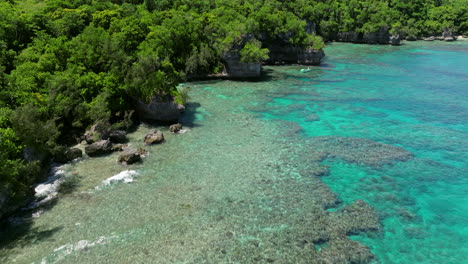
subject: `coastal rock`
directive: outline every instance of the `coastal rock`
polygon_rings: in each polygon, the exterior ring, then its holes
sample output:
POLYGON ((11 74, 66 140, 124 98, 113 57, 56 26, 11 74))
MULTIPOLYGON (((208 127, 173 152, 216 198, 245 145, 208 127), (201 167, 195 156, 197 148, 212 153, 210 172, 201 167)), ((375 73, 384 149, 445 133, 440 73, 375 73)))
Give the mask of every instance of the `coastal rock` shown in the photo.
POLYGON ((79 158, 81 158, 83 154, 81 149, 77 148, 70 148, 65 154, 66 158, 70 161, 79 158))
POLYGON ((449 28, 444 28, 443 33, 442 31, 442 36, 443 40, 445 40, 449 39, 454 40, 454 38, 452 32, 449 28))
POLYGON ((257 77, 261 76, 261 71, 262 67, 260 62, 256 62, 248 63, 241 62, 241 57, 237 49, 231 49, 223 55, 223 59, 226 64, 227 76, 234 78, 250 78, 257 77))
POLYGON ((292 46, 286 43, 274 42, 266 45, 270 52, 269 55, 269 59, 264 62, 267 64, 273 65, 286 64, 292 64, 315 65, 319 65, 325 54, 323 50, 318 50, 302 48, 303 47, 292 46))
POLYGON ((112 152, 112 142, 109 140, 101 140, 85 147, 85 152, 88 156, 93 157, 107 154, 111 152, 112 152))
POLYGON ((178 121, 181 115, 185 110, 185 106, 178 104, 171 100, 162 100, 154 98, 150 103, 146 103, 140 100, 137 100, 136 105, 136 110, 139 115, 141 119, 146 120, 163 122, 164 123, 173 123, 178 121))
POLYGON ((141 156, 139 152, 139 151, 132 149, 126 149, 119 155, 118 160, 119 163, 122 163, 126 165, 135 163, 141 161, 141 156))
POLYGON ((144 141, 146 145, 157 144, 161 143, 164 141, 164 137, 163 133, 159 130, 154 130, 154 131, 150 133, 145 136, 144 141))
POLYGON ((330 35, 331 40, 342 42, 362 43, 373 44, 385 44, 400 45, 400 36, 393 36, 393 39, 387 27, 382 27, 378 30, 372 32, 360 33, 352 31, 346 32, 340 32, 330 35))
POLYGON ((125 150, 128 146, 127 144, 114 144, 112 147, 112 151, 121 151, 125 150))
POLYGON ((122 130, 114 130, 109 133, 109 139, 114 143, 123 143, 127 142, 126 132, 122 130))
POLYGON ((436 38, 433 36, 429 36, 431 37, 423 38, 424 41, 434 41, 436 38))
POLYGON ((398 35, 394 36, 391 36, 390 39, 390 44, 394 46, 396 46, 400 45, 400 36, 398 35))
POLYGON ((90 129, 85 132, 84 136, 84 140, 89 144, 91 144, 95 142, 103 139, 107 139, 109 136, 110 131, 111 133, 110 127, 110 123, 108 122, 99 122, 95 124, 90 128, 90 129))
POLYGON ((172 133, 178 133, 182 128, 182 124, 178 123, 176 124, 174 124, 169 127, 169 131, 172 133))
POLYGON ((446 37, 445 36, 444 41, 450 42, 455 40, 455 38, 453 37, 446 37))

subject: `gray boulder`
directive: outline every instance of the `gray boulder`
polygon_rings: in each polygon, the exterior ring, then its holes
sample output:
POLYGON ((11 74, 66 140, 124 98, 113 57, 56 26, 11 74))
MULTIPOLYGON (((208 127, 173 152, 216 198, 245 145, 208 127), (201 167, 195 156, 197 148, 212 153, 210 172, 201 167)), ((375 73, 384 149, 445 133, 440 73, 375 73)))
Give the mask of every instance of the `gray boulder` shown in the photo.
POLYGON ((135 163, 141 161, 141 156, 139 151, 138 150, 130 149, 126 149, 119 155, 118 160, 119 163, 122 163, 126 165, 135 163))
POLYGON ((123 143, 127 142, 126 132, 122 130, 114 130, 109 133, 109 139, 114 143, 123 143))
POLYGON ((182 124, 178 123, 176 124, 174 124, 169 127, 169 131, 172 133, 178 133, 182 128, 182 124))
POLYGON ((127 144, 122 144, 118 143, 120 144, 114 144, 112 147, 112 151, 121 151, 125 150, 128 146, 127 144))
POLYGON ((88 156, 92 157, 104 155, 112 152, 113 150, 113 145, 111 141, 109 140, 101 140, 85 147, 85 152, 88 156))
POLYGON ((159 144, 163 142, 164 141, 164 137, 163 133, 159 130, 154 130, 154 131, 150 133, 145 136, 144 141, 146 145, 157 144, 159 144))
POLYGON ((81 158, 83 154, 81 149, 75 148, 71 148, 65 152, 65 156, 68 161, 71 161, 78 158, 81 158))

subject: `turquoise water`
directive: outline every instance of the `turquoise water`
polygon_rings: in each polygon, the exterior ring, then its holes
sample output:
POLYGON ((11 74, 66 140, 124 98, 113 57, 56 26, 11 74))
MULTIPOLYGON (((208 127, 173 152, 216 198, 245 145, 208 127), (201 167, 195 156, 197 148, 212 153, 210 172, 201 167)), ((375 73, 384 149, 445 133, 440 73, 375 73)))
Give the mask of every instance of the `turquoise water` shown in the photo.
POLYGON ((330 175, 323 177, 323 181, 347 204, 356 199, 364 199, 378 210, 383 226, 383 233, 376 236, 360 235, 352 238, 369 246, 380 263, 465 263, 468 255, 468 57, 468 42, 453 45, 441 44, 412 43, 399 47, 366 46, 346 44, 333 44, 327 48, 327 56, 324 67, 317 68, 311 74, 297 75, 294 69, 285 71, 304 82, 267 103, 261 109, 273 109, 259 112, 265 119, 294 121, 302 127, 304 138, 328 135, 365 138, 401 147, 414 154, 414 159, 380 167, 373 167, 331 158, 325 161, 330 167, 330 175), (307 117, 313 114, 319 116, 320 120, 310 122, 307 117), (297 110, 283 112, 292 106, 297 110))
POLYGON ((104 157, 83 159, 63 167, 65 175, 74 179, 73 188, 48 205, 26 212, 0 228, 0 263, 412 263, 466 263, 468 228, 468 135, 468 91, 468 42, 442 43, 415 42, 400 47, 344 44, 330 44, 324 64, 306 73, 300 73, 301 66, 265 67, 265 80, 256 82, 214 81, 183 84, 191 87, 191 100, 182 121, 187 133, 171 135, 166 127, 143 125, 129 135, 131 147, 145 147, 149 152, 143 163, 127 166, 116 164, 118 153, 104 157), (162 129, 167 142, 154 146, 143 146, 144 135, 153 129, 162 129), (125 170, 135 170, 134 182, 103 185, 104 180, 125 170))

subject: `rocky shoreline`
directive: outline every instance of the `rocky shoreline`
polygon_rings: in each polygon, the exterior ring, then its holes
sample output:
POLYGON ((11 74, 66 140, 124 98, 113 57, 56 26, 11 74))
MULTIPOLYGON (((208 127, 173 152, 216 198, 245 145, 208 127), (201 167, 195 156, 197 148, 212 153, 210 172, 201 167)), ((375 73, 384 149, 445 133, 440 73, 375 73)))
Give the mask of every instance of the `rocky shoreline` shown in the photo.
MULTIPOLYGON (((244 63, 240 61, 239 47, 234 47, 225 54, 224 58, 226 65, 226 69, 223 73, 204 76, 194 76, 192 80, 213 78, 218 79, 258 79, 262 74, 262 64, 269 65, 297 64, 304 65, 319 65, 325 54, 322 50, 314 50, 290 45, 287 40, 287 35, 279 38, 265 46, 270 50, 270 58, 262 63, 244 63)), ((122 130, 109 130, 110 124, 105 124, 103 129, 100 124, 95 124, 83 135, 83 139, 88 145, 85 149, 86 154, 90 157, 104 155, 117 151, 123 152, 118 162, 129 164, 140 161, 145 154, 145 150, 129 149, 125 146, 126 132, 122 130)), ((148 103, 135 99, 135 109, 139 119, 173 126, 171 132, 178 133, 181 129, 178 122, 186 107, 171 100, 162 100, 155 98, 148 103)), ((393 36, 385 28, 375 32, 366 34, 359 34, 355 32, 345 32, 337 33, 330 41, 370 44, 381 44, 400 45, 401 36, 393 36)), ((55 162, 66 163, 83 156, 82 150, 75 148, 63 149, 61 154, 54 157, 55 162)), ((419 39, 426 41, 443 41, 466 40, 466 36, 453 36, 451 32, 445 31, 438 37, 431 36, 419 39)), ((0 218, 10 215, 26 204, 15 204, 2 214, 0 218)), ((0 205, 8 204, 8 190, 0 190, 0 205)), ((405 40, 412 41, 413 39, 406 37, 405 40)))

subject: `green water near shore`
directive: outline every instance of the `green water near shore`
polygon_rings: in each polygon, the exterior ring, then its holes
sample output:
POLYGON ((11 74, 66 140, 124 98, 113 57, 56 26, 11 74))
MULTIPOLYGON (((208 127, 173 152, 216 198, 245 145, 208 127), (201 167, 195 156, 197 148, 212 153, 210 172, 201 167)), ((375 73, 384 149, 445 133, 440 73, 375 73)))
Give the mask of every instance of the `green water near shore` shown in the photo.
MULTIPOLYGON (((1 232, 3 242, 0 251, 0 262, 5 263, 319 263, 326 260, 336 263, 369 261, 366 245, 375 256, 373 263, 463 263, 468 253, 468 206, 467 195, 468 147, 468 96, 466 84, 468 80, 468 43, 417 43, 397 47, 341 44, 329 45, 324 65, 302 74, 299 66, 266 67, 267 79, 261 82, 218 81, 190 83, 192 100, 182 122, 189 131, 183 134, 171 134, 164 128, 166 143, 146 148, 150 153, 143 163, 126 167, 116 164, 117 155, 83 160, 65 167, 66 174, 78 176, 79 184, 71 193, 60 196, 56 203, 39 217, 30 219, 22 224, 12 224, 1 232), (376 231, 371 213, 349 216, 344 209, 356 200, 364 200, 376 209, 382 226, 376 231), (125 170, 135 170, 138 174, 133 183, 99 187, 103 180, 125 170)), ((154 127, 144 125, 129 136, 131 146, 141 146, 144 135, 154 127)))

